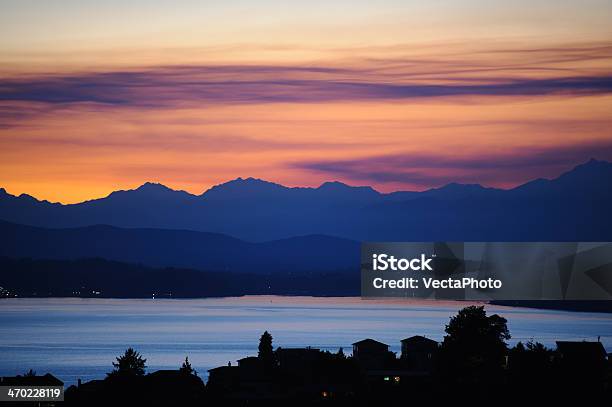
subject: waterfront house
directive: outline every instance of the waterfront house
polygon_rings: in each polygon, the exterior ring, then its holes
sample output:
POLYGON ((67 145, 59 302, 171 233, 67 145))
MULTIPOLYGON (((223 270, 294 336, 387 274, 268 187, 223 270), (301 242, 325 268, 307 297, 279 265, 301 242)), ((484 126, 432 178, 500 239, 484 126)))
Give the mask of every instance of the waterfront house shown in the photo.
POLYGON ((401 360, 403 365, 410 369, 417 371, 432 371, 434 367, 439 346, 438 342, 423 336, 417 335, 401 340, 401 360))

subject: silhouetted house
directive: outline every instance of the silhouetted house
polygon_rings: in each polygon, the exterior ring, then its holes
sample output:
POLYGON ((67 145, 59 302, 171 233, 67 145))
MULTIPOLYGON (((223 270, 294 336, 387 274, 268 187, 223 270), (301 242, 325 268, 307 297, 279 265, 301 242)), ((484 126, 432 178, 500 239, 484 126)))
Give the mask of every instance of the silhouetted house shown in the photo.
POLYGON ((579 385, 582 387, 602 387, 605 379, 607 364, 607 354, 603 345, 601 342, 573 341, 557 341, 557 360, 563 379, 569 383, 579 385))
MULTIPOLYGON (((262 370, 262 366, 261 361, 258 357, 254 356, 250 356, 238 360, 238 368, 234 369, 237 379, 242 382, 256 381, 261 375, 262 370)), ((231 370, 224 370, 231 376, 235 373, 229 373, 233 371, 231 370)), ((224 372, 223 368, 220 372, 224 372)), ((210 383, 210 377, 209 380, 210 383)))
POLYGON ((76 387, 80 390, 82 391, 91 392, 96 391, 103 388, 105 384, 105 380, 92 380, 88 382, 82 383, 81 379, 78 379, 78 383, 76 387))
POLYGON ((201 378, 195 375, 178 370, 158 370, 145 376, 145 388, 149 389, 156 394, 155 398, 157 403, 164 402, 163 405, 170 405, 175 403, 185 405, 197 404, 198 400, 203 400, 204 396, 205 386, 201 378))
MULTIPOLYGON (((14 386, 18 387, 25 386, 59 386, 63 387, 63 382, 51 374, 48 373, 41 376, 32 376, 28 375, 22 376, 4 377, 0 377, 0 386, 14 386)), ((50 401, 25 401, 13 401, 1 402, 0 404, 9 406, 13 405, 21 407, 35 406, 39 407, 44 406, 49 406, 49 407, 63 404, 62 402, 50 401)))
POLYGON ((193 374, 189 374, 178 370, 159 370, 146 375, 146 381, 153 384, 157 382, 162 383, 166 386, 175 387, 192 387, 199 388, 205 386, 201 378, 193 374))
POLYGON ((0 386, 62 386, 63 388, 64 383, 59 379, 49 373, 41 376, 26 376, 0 377, 0 386))
POLYGON ((150 405, 155 406, 178 405, 197 405, 202 403, 205 397, 205 384, 198 376, 177 370, 160 370, 143 376, 122 376, 108 377, 104 380, 94 380, 84 383, 79 380, 77 386, 70 386, 65 393, 66 401, 71 405, 150 405))
POLYGON ((307 347, 305 348, 278 348, 275 352, 276 359, 278 364, 280 384, 284 391, 294 396, 301 395, 310 399, 317 397, 324 392, 331 393, 331 389, 330 384, 325 375, 323 363, 323 354, 319 349, 307 347))
POLYGON ((603 345, 601 342, 573 341, 557 341, 557 351, 561 362, 576 365, 584 364, 588 366, 595 364, 605 364, 607 359, 607 354, 603 345))
POLYGON ((260 360, 258 357, 254 356, 250 356, 238 360, 238 365, 240 368, 247 369, 252 369, 250 368, 256 369, 260 367, 260 360))
POLYGON ((240 384, 239 366, 230 366, 228 365, 215 368, 208 370, 209 375, 207 385, 212 391, 218 392, 235 390, 240 384))
POLYGON ((369 338, 353 343, 353 357, 361 366, 367 370, 376 369, 382 369, 387 367, 395 361, 395 354, 389 351, 389 345, 383 343, 369 338))
POLYGON ((82 405, 100 403, 104 400, 104 396, 109 393, 108 389, 110 386, 108 382, 104 380, 92 380, 83 384, 79 378, 77 386, 71 385, 65 392, 65 400, 74 405, 82 405))
POLYGON ((209 370, 209 375, 207 387, 210 392, 218 397, 230 399, 249 400, 262 400, 275 398, 274 386, 272 372, 266 369, 262 365, 261 360, 257 357, 246 357, 238 360, 238 366, 223 366, 215 368, 209 370))
POLYGON ((276 351, 276 355, 279 367, 282 371, 287 372, 304 375, 309 373, 314 369, 317 362, 319 361, 321 353, 319 349, 307 347, 308 348, 278 348, 276 351))
POLYGON ((422 336, 412 336, 401 341, 401 358, 403 365, 410 369, 417 371, 432 371, 435 365, 435 361, 439 347, 438 342, 422 336))
POLYGON ((352 344, 353 348, 353 357, 356 359, 360 359, 365 357, 378 356, 385 355, 389 350, 389 345, 383 343, 369 338, 356 342, 352 344))

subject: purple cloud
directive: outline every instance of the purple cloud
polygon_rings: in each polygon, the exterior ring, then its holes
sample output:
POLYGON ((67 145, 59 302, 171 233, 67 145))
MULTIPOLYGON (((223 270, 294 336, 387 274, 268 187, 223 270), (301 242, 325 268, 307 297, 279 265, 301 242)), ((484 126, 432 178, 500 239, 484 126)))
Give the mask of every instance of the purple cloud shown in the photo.
POLYGON ((593 157, 612 161, 612 142, 604 142, 567 146, 552 146, 548 148, 526 148, 502 154, 488 154, 484 152, 468 157, 461 157, 437 154, 414 153, 381 155, 345 160, 327 160, 294 162, 287 166, 324 174, 328 177, 342 178, 347 180, 377 183, 390 183, 403 184, 419 187, 439 186, 450 182, 477 183, 488 185, 500 185, 517 184, 533 178, 534 173, 540 176, 555 176, 570 166, 583 162, 593 157))
POLYGON ((161 67, 135 71, 124 71, 25 78, 0 79, 0 101, 16 102, 20 101, 56 104, 90 102, 114 105, 139 106, 170 106, 179 102, 191 102, 217 104, 238 103, 242 104, 288 102, 318 102, 364 100, 394 100, 456 96, 534 96, 558 94, 583 95, 612 93, 612 75, 598 75, 563 77, 543 79, 513 79, 503 76, 496 78, 487 77, 485 83, 471 78, 451 78, 445 83, 427 83, 420 79, 408 81, 401 75, 387 76, 364 71, 321 67, 245 66, 181 66, 175 67, 161 67))

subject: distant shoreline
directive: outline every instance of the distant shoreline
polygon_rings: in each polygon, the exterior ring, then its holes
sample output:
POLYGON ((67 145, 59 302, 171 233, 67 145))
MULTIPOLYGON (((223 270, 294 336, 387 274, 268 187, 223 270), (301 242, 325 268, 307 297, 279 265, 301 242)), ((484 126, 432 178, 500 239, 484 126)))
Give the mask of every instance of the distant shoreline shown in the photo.
MULTIPOLYGON (((230 295, 187 297, 166 297, 162 296, 153 298, 141 296, 116 297, 94 296, 34 296, 0 297, 0 299, 57 299, 110 300, 176 300, 181 301, 213 299, 256 298, 270 297, 271 301, 275 298, 317 299, 351 299, 379 304, 389 303, 389 305, 408 304, 415 301, 411 299, 404 300, 400 298, 388 299, 363 299, 359 296, 349 295, 310 295, 304 294, 300 295, 284 294, 244 294, 242 295, 230 295)), ((569 300, 565 301, 551 300, 497 300, 485 301, 418 299, 420 303, 427 302, 438 303, 442 302, 451 303, 476 303, 518 308, 564 311, 582 313, 612 313, 612 301, 585 301, 569 300)))
POLYGON ((545 309, 565 311, 576 312, 612 313, 612 301, 597 301, 559 300, 493 300, 488 303, 494 305, 508 306, 520 308, 545 309))

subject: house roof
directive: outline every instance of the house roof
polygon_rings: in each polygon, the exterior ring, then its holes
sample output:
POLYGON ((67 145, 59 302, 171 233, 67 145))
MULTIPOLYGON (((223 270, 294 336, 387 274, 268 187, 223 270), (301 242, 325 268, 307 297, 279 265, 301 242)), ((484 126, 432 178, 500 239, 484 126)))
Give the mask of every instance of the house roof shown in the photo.
POLYGON ((599 355, 605 357, 607 354, 603 345, 601 342, 575 341, 556 341, 557 348, 561 353, 566 354, 578 354, 582 355, 586 354, 599 355))
POLYGON ((104 390, 109 383, 102 379, 97 379, 86 382, 82 382, 77 385, 73 385, 69 387, 70 388, 65 391, 70 392, 74 392, 78 390, 79 392, 92 393, 104 390))
POLYGON ((242 362, 257 361, 260 359, 256 356, 248 356, 240 359, 238 359, 238 363, 242 362))
POLYGON ((234 370, 238 369, 238 366, 233 366, 233 365, 231 366, 222 366, 213 368, 208 370, 208 372, 215 372, 227 370, 234 370))
POLYGON ((87 382, 83 382, 81 385, 81 387, 86 386, 96 386, 105 384, 105 381, 102 379, 96 379, 87 382))
POLYGON ((412 342, 422 342, 433 343, 438 344, 438 342, 434 340, 425 337, 423 336, 418 335, 407 338, 406 338, 400 341, 401 343, 412 342))
POLYGON ((278 348, 277 351, 279 353, 289 353, 298 354, 303 353, 301 354, 315 353, 319 353, 321 349, 315 348, 308 347, 304 348, 278 348))
POLYGON ((7 385, 19 384, 19 385, 42 386, 63 386, 64 383, 59 379, 49 373, 42 376, 26 376, 4 377, 1 379, 2 384, 7 385))
POLYGON ((148 374, 147 376, 155 377, 164 376, 179 376, 183 374, 184 373, 179 370, 162 369, 148 374))
POLYGON ((250 356, 238 360, 238 366, 241 367, 259 367, 261 362, 259 358, 255 356, 250 356))
POLYGON ((351 345, 362 345, 367 344, 383 346, 387 347, 390 346, 386 344, 375 340, 370 338, 367 338, 354 343, 351 345))

